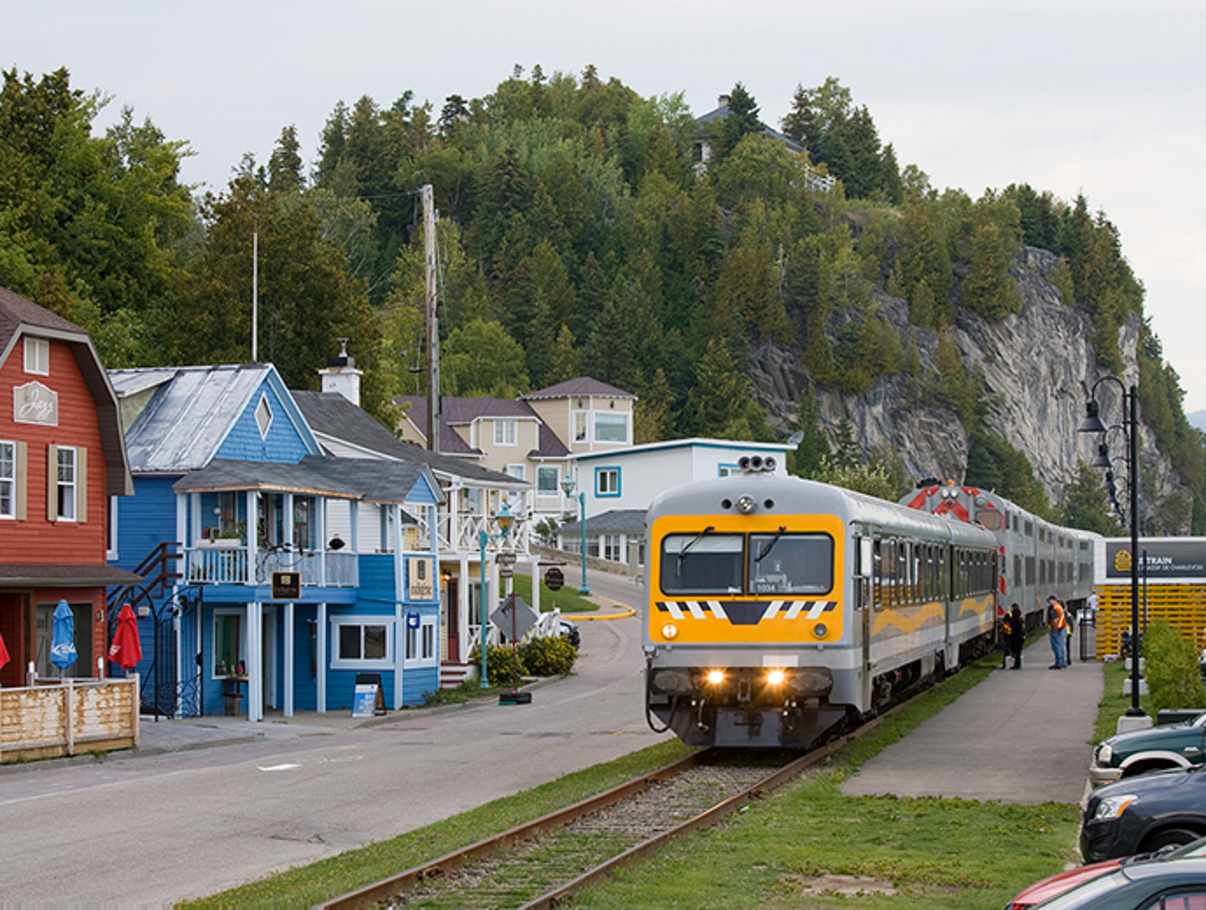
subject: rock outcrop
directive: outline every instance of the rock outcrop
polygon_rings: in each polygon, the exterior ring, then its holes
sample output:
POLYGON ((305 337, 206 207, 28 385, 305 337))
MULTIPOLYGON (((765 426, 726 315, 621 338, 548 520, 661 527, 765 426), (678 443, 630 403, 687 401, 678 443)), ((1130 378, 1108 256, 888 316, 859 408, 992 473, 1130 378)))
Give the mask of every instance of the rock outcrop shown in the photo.
MULTIPOLYGON (((1025 453, 1053 502, 1058 502, 1081 461, 1093 461, 1096 442, 1075 432, 1084 415, 1085 389, 1101 375, 1091 341, 1091 318, 1081 310, 1065 305, 1049 279, 1058 259, 1047 251, 1026 246, 1011 268, 1023 301, 1021 311, 998 322, 962 312, 954 328, 954 339, 965 368, 983 378, 986 402, 985 426, 1025 453)), ((795 428, 802 394, 813 386, 821 425, 832 438, 843 421, 851 422, 855 440, 865 453, 888 450, 898 456, 911 476, 965 477, 969 436, 956 411, 940 399, 923 391, 925 384, 906 374, 880 376, 867 394, 854 396, 826 387, 815 387, 799 351, 770 343, 756 351, 750 371, 756 393, 776 429, 789 433, 795 428)), ((918 354, 920 376, 933 371, 938 333, 908 324, 906 303, 875 290, 879 313, 918 354)), ((1188 487, 1156 445, 1154 435, 1145 425, 1140 432, 1145 489, 1160 497, 1172 494, 1191 496, 1188 487)), ((1124 382, 1137 382, 1138 319, 1133 318, 1121 328, 1120 345, 1125 364, 1124 382)), ((1103 383, 1097 395, 1106 424, 1122 421, 1121 397, 1116 384, 1103 383)), ((1122 434, 1111 437, 1112 454, 1123 454, 1122 434)))

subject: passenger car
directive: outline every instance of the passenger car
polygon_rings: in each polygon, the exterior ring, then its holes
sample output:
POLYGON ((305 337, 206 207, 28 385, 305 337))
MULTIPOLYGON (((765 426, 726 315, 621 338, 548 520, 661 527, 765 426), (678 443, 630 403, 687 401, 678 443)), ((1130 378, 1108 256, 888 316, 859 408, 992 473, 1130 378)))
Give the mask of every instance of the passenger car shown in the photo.
POLYGON ((1206 763, 1206 713, 1202 713, 1191 722, 1165 725, 1116 735, 1104 741, 1094 751, 1089 774, 1094 787, 1153 771, 1191 768, 1206 763))
POLYGON ((580 647, 581 638, 580 631, 577 625, 568 620, 559 619, 559 632, 561 636, 565 638, 576 648, 580 647))
POLYGON ((1125 864, 1078 886, 1068 892, 1036 906, 1042 910, 1206 910, 1206 858, 1172 858, 1160 857, 1148 861, 1125 864))
POLYGON ((1089 796, 1083 814, 1079 848, 1087 863, 1145 852, 1153 852, 1165 846, 1186 844, 1206 834, 1206 772, 1199 768, 1160 772, 1121 781, 1104 787, 1089 796))

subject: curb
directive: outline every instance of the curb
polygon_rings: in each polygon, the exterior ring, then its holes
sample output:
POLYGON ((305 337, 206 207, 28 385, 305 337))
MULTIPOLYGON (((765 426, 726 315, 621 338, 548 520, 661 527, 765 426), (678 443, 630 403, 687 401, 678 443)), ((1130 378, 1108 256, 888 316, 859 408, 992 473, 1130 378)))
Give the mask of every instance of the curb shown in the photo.
POLYGON ((82 752, 76 755, 9 763, 0 766, 0 776, 11 774, 83 764, 102 764, 135 760, 143 758, 229 746, 253 743, 264 739, 263 733, 183 744, 179 746, 167 746, 140 748, 136 747, 100 753, 82 752))
POLYGON ((606 621, 623 619, 635 616, 637 612, 635 608, 627 607, 622 612, 606 614, 581 613, 577 614, 567 613, 563 613, 561 617, 575 622, 588 621, 606 621))

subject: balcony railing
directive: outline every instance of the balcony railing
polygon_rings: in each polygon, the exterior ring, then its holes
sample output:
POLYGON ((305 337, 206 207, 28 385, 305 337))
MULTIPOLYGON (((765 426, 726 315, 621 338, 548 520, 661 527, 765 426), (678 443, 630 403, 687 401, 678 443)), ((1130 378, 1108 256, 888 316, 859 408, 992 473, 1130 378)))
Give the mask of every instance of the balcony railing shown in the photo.
POLYGON ((356 553, 338 552, 275 550, 260 551, 257 556, 253 583, 249 571, 246 547, 239 549, 201 547, 186 549, 185 578, 191 584, 269 584, 274 571, 300 571, 303 586, 354 587, 358 584, 358 558, 356 553))

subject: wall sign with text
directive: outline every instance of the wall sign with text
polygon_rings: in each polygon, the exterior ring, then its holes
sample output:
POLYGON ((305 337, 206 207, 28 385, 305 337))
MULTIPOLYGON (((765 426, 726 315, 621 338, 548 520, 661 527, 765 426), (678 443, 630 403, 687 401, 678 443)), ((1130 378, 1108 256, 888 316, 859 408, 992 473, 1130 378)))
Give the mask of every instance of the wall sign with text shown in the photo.
MULTIPOLYGON (((1198 540, 1170 541, 1140 541, 1138 566, 1140 579, 1145 576, 1150 580, 1173 578, 1185 578, 1206 579, 1206 542, 1198 540), (1146 563, 1142 556, 1146 551, 1146 563)), ((1130 579, 1133 558, 1129 542, 1106 541, 1106 565, 1107 579, 1130 579)))
POLYGON ((435 562, 434 558, 422 556, 409 556, 407 560, 408 600, 435 600, 434 582, 435 570, 435 562))
POLYGON ((32 381, 13 388, 14 422, 53 426, 57 426, 59 422, 58 393, 38 381, 32 381))

